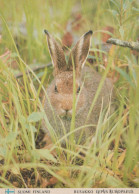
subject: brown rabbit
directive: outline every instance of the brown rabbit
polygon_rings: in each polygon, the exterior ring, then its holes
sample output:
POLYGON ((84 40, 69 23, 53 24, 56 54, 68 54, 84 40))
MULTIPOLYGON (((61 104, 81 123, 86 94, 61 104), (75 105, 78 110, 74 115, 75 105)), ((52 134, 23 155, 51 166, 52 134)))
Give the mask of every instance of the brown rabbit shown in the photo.
MULTIPOLYGON (((103 100, 103 108, 107 107, 109 103, 109 99, 112 93, 113 86, 111 82, 107 77, 105 80, 103 86, 94 106, 89 118, 86 123, 87 116, 91 106, 93 100, 101 79, 100 75, 90 67, 84 66, 88 55, 91 41, 92 31, 90 31, 83 35, 74 47, 71 52, 69 58, 68 63, 66 63, 64 53, 62 48, 50 34, 45 30, 46 36, 47 34, 47 39, 48 45, 54 68, 54 80, 50 84, 47 89, 47 94, 48 98, 45 96, 44 107, 45 111, 50 124, 53 128, 58 139, 62 138, 65 134, 63 126, 68 134, 70 132, 70 128, 72 115, 73 105, 73 64, 75 68, 75 78, 76 76, 75 82, 77 103, 76 108, 75 125, 75 129, 76 129, 87 124, 97 125, 98 120, 102 104, 102 98, 103 100)), ((85 142, 86 138, 92 135, 96 127, 92 126, 93 127, 85 127, 79 130, 75 130, 75 141, 78 142, 79 137, 82 131, 84 131, 81 139, 81 143, 85 142)), ((48 130, 44 120, 43 122, 43 128, 48 134, 52 133, 48 130)))

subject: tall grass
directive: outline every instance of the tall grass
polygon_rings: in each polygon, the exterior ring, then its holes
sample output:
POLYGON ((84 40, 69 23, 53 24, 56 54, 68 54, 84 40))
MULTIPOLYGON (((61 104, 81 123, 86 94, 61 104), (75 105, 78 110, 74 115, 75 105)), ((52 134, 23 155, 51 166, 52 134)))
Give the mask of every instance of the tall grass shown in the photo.
MULTIPOLYGON (((43 72, 36 73, 32 71, 29 75, 25 73, 26 69, 31 71, 31 67, 49 62, 50 58, 45 38, 43 34, 43 29, 47 29, 56 37, 62 37, 65 31, 66 23, 73 18, 72 11, 76 4, 81 14, 85 22, 79 32, 74 33, 79 36, 91 28, 94 30, 94 38, 91 45, 94 45, 95 40, 101 38, 103 27, 111 24, 115 30, 113 36, 125 40, 131 40, 136 41, 138 35, 137 30, 136 18, 138 13, 137 5, 136 1, 124 1, 113 0, 92 2, 91 0, 85 1, 72 0, 70 1, 39 1, 35 0, 31 1, 21 1, 19 5, 18 0, 0 1, 1 13, 1 26, 0 30, 2 35, 0 45, 0 128, 0 187, 66 187, 139 187, 139 173, 138 169, 139 153, 138 141, 139 135, 139 123, 138 119, 139 113, 139 69, 137 57, 129 49, 112 46, 107 61, 107 67, 102 66, 103 58, 100 59, 96 51, 96 59, 99 63, 99 70, 102 74, 102 79, 96 93, 97 98, 105 77, 108 76, 113 78, 113 74, 117 80, 114 86, 116 98, 115 102, 116 110, 110 117, 109 112, 110 107, 106 110, 100 112, 99 120, 97 125, 95 134, 87 140, 84 145, 73 144, 74 146, 67 145, 64 149, 61 145, 62 140, 70 136, 72 141, 74 131, 81 130, 83 127, 74 130, 74 114, 72 120, 70 132, 58 141, 54 130, 50 124, 45 114, 43 104, 41 101, 42 94, 47 95, 46 91, 48 83, 51 78, 51 68, 46 68, 43 72), (53 143, 50 149, 37 149, 36 140, 40 134, 41 122, 43 118, 51 134, 53 143), (33 169, 32 178, 29 177, 27 182, 24 170, 28 173, 33 169), (18 80, 14 77, 18 72, 23 72, 23 77, 18 80), (2 56, 6 49, 10 50, 11 56, 2 56), (44 179, 42 176, 42 170, 45 174, 44 179), (52 153, 56 153, 56 158, 52 153)), ((95 99, 92 103, 91 109, 94 107, 95 99)))

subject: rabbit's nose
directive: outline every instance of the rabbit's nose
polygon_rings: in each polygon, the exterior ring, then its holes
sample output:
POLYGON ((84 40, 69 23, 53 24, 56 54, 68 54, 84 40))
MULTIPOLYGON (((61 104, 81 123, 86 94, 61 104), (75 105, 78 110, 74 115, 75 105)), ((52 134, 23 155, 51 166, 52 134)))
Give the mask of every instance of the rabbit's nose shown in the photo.
POLYGON ((64 111, 66 115, 71 113, 71 109, 66 109, 68 108, 62 110, 64 111))
POLYGON ((64 114, 69 114, 72 108, 72 99, 69 99, 65 98, 61 105, 61 109, 63 110, 64 114))
POLYGON ((63 110, 67 113, 66 114, 68 113, 69 109, 68 109, 63 110))

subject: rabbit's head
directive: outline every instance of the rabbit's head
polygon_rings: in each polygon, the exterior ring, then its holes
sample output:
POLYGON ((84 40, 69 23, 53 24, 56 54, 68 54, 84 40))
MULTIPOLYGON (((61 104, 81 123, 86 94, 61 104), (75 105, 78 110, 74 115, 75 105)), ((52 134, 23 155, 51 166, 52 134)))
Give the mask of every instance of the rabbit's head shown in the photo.
POLYGON ((78 102, 76 108, 76 114, 77 114, 86 106, 87 98, 86 90, 83 86, 81 80, 81 72, 87 58, 89 50, 91 39, 92 31, 90 31, 83 35, 73 48, 70 53, 68 63, 66 63, 65 56, 62 48, 50 34, 45 30, 46 36, 47 34, 47 39, 49 50, 54 68, 54 79, 52 83, 50 84, 49 89, 49 96, 51 104, 57 114, 61 117, 65 119, 70 119, 72 115, 73 99, 73 69, 75 69, 75 80, 74 85, 76 89, 76 97, 78 98, 78 102))

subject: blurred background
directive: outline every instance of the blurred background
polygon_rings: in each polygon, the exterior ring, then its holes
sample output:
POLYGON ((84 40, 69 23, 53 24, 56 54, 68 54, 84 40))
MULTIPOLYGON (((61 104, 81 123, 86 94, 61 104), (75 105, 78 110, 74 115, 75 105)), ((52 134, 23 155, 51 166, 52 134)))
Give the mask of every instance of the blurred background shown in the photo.
MULTIPOLYGON (((107 1, 100 0, 96 1, 88 0, 87 1, 81 0, 67 0, 63 1, 61 0, 57 1, 51 0, 39 0, 41 1, 33 0, 20 1, 16 0, 8 0, 4 1, 0 1, 0 5, 1 13, 4 18, 13 37, 19 50, 21 56, 28 64, 33 63, 45 63, 50 60, 43 30, 46 29, 58 39, 61 40, 64 45, 71 47, 77 40, 80 36, 86 32, 91 29, 94 33, 92 43, 97 44, 101 41, 105 42, 111 36, 121 39, 128 40, 136 41, 138 38, 138 22, 137 18, 138 12, 138 2, 133 0, 105 0, 107 1)), ((4 23, 0 20, 0 26, 1 42, 0 46, 1 52, 5 52, 5 48, 13 51, 13 44, 10 38, 9 33, 4 23)))

